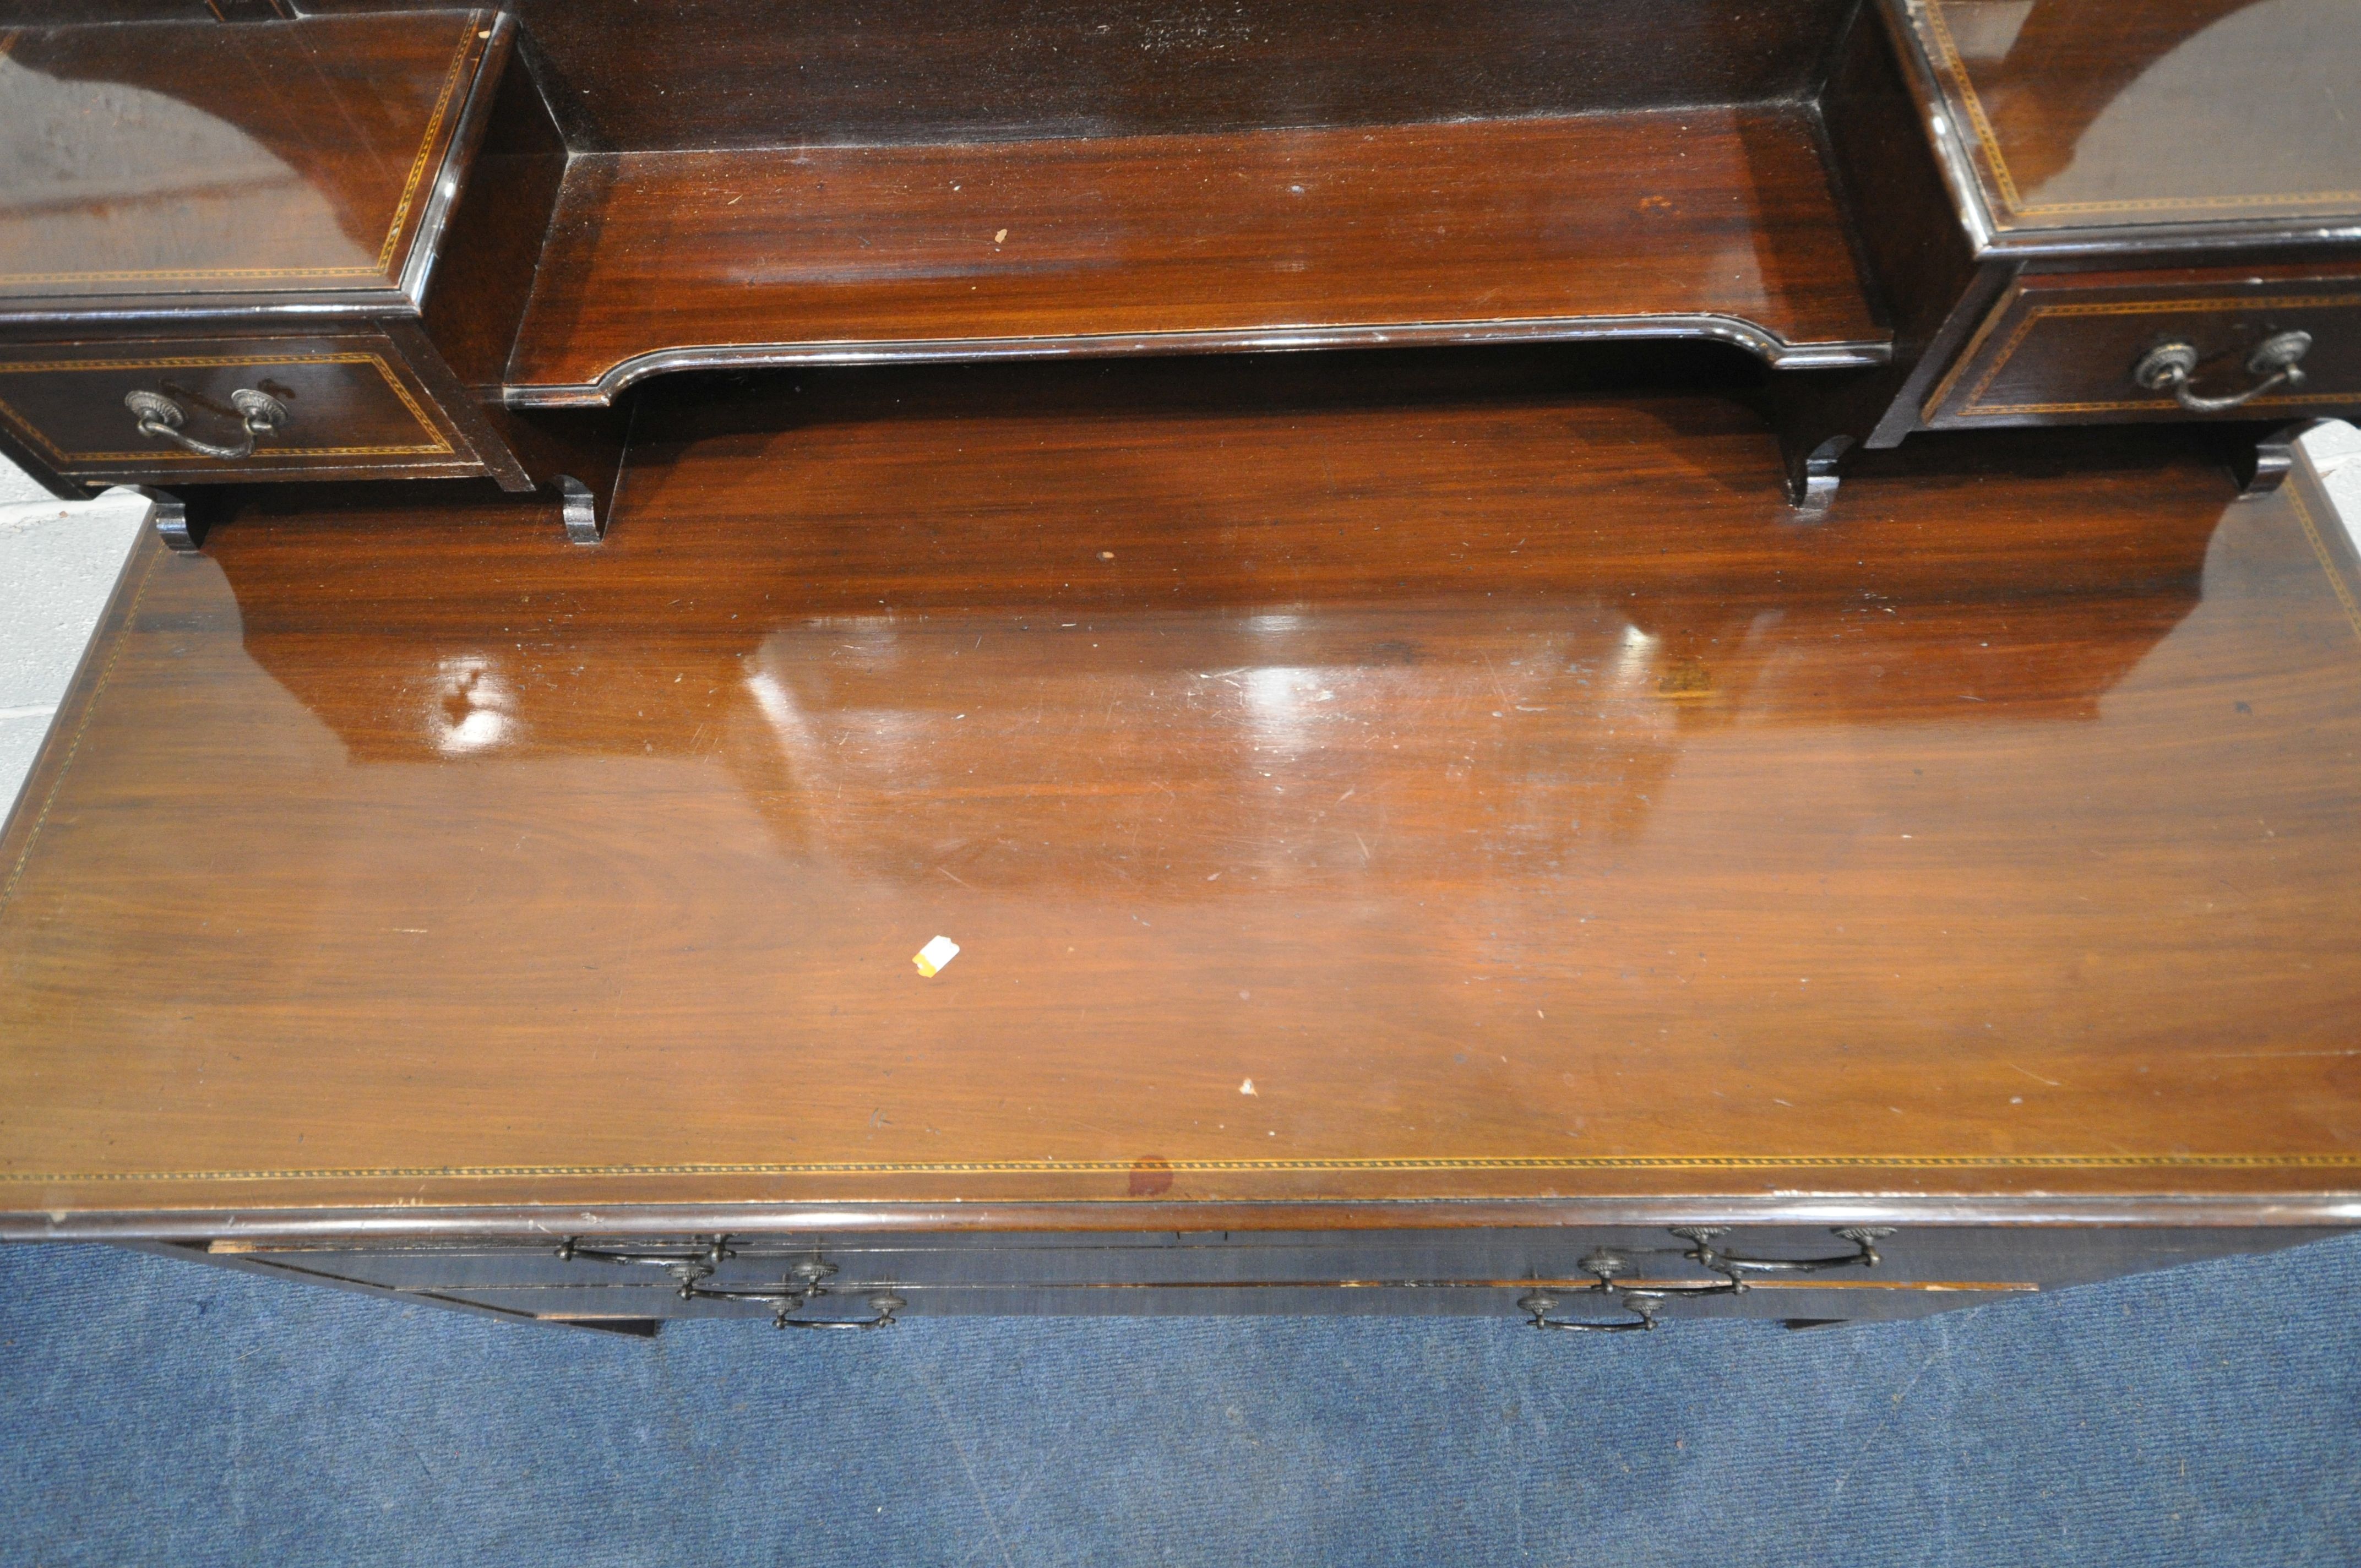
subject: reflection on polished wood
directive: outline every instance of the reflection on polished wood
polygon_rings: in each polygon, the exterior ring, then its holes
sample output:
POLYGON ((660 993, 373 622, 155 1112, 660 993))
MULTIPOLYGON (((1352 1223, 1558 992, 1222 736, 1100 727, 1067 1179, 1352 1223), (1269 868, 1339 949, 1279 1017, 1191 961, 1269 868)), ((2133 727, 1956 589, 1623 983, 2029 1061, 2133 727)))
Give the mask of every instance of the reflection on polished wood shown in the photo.
POLYGON ((1909 11, 1939 75, 1997 229, 2031 231, 2361 213, 2361 91, 2355 87, 2356 44, 2349 0, 2148 0, 2134 5, 2092 5, 2074 0, 1927 0, 1909 11))
POLYGON ((161 24, 0 29, 0 304, 75 298, 109 301, 188 290, 229 296, 313 291, 390 291, 399 280, 428 213, 432 187, 455 132, 471 72, 492 36, 489 13, 446 10, 440 13, 309 19, 299 27, 161 24))
POLYGON ((2361 630, 2350 552, 2297 488, 2250 504, 2164 438, 1930 447, 1854 483, 1830 525, 1789 525, 1753 417, 1712 398, 1567 392, 1558 374, 1374 361, 1342 378, 1244 364, 808 376, 759 397, 650 405, 608 545, 595 554, 474 505, 363 512, 259 491, 196 558, 148 553, 6 839, 0 946, 0 1209, 14 1212, 662 1202, 841 1204, 1149 1200, 1227 1227, 1265 1201, 1560 1200, 1608 1194, 2308 1195, 2351 1191, 2360 1172, 2361 630), (962 951, 932 981, 909 958, 939 933, 962 951))

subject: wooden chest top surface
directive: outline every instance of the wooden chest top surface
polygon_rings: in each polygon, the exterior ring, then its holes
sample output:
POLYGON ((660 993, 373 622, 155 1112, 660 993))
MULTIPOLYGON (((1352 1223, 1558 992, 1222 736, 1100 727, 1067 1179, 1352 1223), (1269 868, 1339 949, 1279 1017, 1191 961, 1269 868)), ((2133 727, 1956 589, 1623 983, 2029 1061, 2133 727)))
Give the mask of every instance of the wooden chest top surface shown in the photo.
POLYGON ((478 68, 494 37, 490 12, 448 10, 225 26, 207 19, 0 30, 0 308, 78 299, 106 305, 156 298, 387 292, 396 290, 432 216, 438 181, 478 68))
POLYGON ((1964 152, 1991 227, 2001 236, 2062 236, 2136 226, 2202 225, 2311 230, 2361 214, 2361 52, 2346 0, 2143 0, 2099 5, 2078 0, 1891 0, 1936 75, 1950 139, 1964 152))
POLYGON ((608 544, 572 550, 537 513, 259 496, 196 557, 143 551, 0 850, 0 1206, 19 1231, 85 1215, 271 1211, 394 1215, 674 1203, 875 1216, 1060 1204, 1201 1226, 1312 1204, 1351 1223, 1454 1223, 1510 1206, 1728 1194, 1806 1212, 2197 1197, 2321 1214, 2361 1186, 2361 580, 2334 517, 2300 489, 2235 504, 2219 471, 2143 433, 2054 451, 2003 437, 1853 479, 1828 526, 1788 522, 1768 434, 1717 400, 1573 393, 1552 370, 1484 384, 1175 362, 1132 370, 813 374, 770 403, 651 404, 608 544), (939 934, 961 952, 931 980, 911 957, 939 934))

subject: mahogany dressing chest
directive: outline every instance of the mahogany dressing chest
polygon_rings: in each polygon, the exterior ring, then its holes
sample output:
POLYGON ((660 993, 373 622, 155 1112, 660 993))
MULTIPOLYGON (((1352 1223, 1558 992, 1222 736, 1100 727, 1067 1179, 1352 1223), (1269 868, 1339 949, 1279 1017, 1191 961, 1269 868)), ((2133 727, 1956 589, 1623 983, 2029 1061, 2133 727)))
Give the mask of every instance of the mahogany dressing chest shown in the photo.
POLYGON ((551 0, 442 11, 357 0, 0 0, 0 444, 60 496, 138 486, 155 515, 0 843, 0 1235, 103 1240, 476 1312, 639 1332, 688 1314, 867 1330, 932 1312, 1424 1312, 1618 1332, 1727 1314, 1810 1323, 1906 1316, 2322 1234, 2361 1220, 2361 562, 2293 435, 2361 406, 2361 48, 2339 0, 1692 0, 1230 5, 551 0))

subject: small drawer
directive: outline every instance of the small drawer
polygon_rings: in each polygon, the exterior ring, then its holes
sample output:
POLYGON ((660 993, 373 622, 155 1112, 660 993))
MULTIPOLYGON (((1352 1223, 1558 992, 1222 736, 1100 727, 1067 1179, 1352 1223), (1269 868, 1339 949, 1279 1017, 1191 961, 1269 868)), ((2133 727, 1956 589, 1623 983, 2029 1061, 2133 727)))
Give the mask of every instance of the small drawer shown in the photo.
POLYGON ((2065 274, 2024 276, 2006 291, 1924 407, 1923 421, 1928 428, 2202 419, 2268 419, 2361 411, 2361 273, 2261 279, 2244 274, 2065 274), (2301 376, 2273 381, 2264 345, 2309 337, 2294 365, 2301 376), (2142 362, 2179 346, 2186 376, 2141 380, 2142 362))
POLYGON ((484 474, 488 468, 390 341, 380 336, 357 334, 334 336, 11 345, 0 355, 0 417, 20 441, 68 477, 108 482, 397 477, 450 477, 484 474))

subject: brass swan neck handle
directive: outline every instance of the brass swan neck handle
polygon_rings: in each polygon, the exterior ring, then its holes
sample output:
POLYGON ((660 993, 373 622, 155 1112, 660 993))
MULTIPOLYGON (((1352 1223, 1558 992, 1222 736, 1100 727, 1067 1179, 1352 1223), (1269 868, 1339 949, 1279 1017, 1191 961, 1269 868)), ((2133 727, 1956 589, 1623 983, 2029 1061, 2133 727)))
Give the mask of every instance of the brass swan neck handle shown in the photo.
POLYGON ((231 403, 241 417, 243 435, 239 444, 226 444, 202 440, 183 433, 187 415, 177 400, 162 393, 137 389, 125 395, 124 403, 135 415, 139 434, 167 440, 197 455, 224 460, 238 460, 253 455, 259 437, 282 430, 291 418, 283 401, 257 389, 238 389, 231 394, 231 403))

